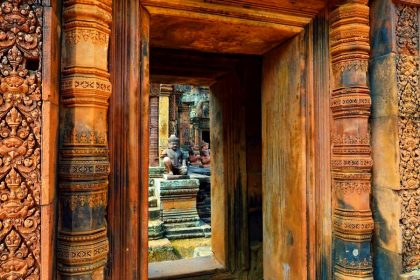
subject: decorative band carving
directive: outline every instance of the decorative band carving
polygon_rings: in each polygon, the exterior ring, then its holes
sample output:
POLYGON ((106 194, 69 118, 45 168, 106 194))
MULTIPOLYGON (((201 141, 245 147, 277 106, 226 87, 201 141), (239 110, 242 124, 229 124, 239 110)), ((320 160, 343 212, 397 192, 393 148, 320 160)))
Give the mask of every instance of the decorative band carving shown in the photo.
POLYGON ((333 173, 332 171, 332 178, 339 180, 346 181, 344 180, 350 181, 357 180, 370 181, 371 179, 371 173, 365 172, 355 173, 357 172, 351 173, 347 173, 334 171, 333 173))
POLYGON ((338 278, 336 273, 336 279, 347 279, 346 275, 347 276, 357 276, 366 277, 366 279, 372 279, 371 276, 373 271, 372 266, 372 259, 371 257, 369 258, 364 258, 363 260, 357 261, 351 260, 353 261, 351 261, 346 258, 338 258, 337 262, 335 262, 339 265, 337 267, 337 271, 343 274, 340 276, 338 278))
POLYGON ((79 207, 83 207, 86 205, 92 208, 98 207, 103 206, 101 207, 106 207, 107 203, 107 188, 103 191, 92 192, 86 193, 77 193, 73 192, 69 193, 63 193, 61 197, 62 206, 67 207, 74 211, 79 207))
POLYGON ((89 130, 81 131, 74 129, 69 129, 64 131, 63 146, 85 146, 89 147, 96 146, 102 146, 107 147, 107 137, 106 133, 93 130, 89 130))
POLYGON ((369 241, 371 238, 374 226, 372 215, 370 210, 362 211, 355 211, 340 209, 335 209, 334 218, 334 222, 335 235, 343 240, 351 241, 355 242, 360 241, 369 241))
POLYGON ((105 228, 100 228, 102 229, 92 231, 90 232, 84 232, 80 234, 72 232, 68 232, 60 231, 58 238, 60 240, 75 242, 80 242, 96 240, 102 239, 106 237, 107 235, 107 229, 105 228))
POLYGON ((361 157, 352 156, 354 157, 343 157, 333 156, 332 161, 332 166, 333 170, 358 170, 362 171, 365 170, 369 170, 373 167, 372 166, 373 163, 371 158, 363 155, 359 156, 361 157))
POLYGON ((60 182, 59 185, 59 189, 63 191, 63 192, 70 191, 95 191, 105 189, 107 189, 109 184, 107 180, 105 181, 99 181, 79 182, 60 182))
POLYGON ((76 161, 78 160, 68 161, 62 161, 58 169, 58 172, 62 179, 85 179, 90 180, 95 179, 107 179, 110 172, 110 166, 109 162, 105 159, 96 161, 88 160, 84 160, 76 161))
POLYGON ((57 259, 59 259, 61 264, 76 265, 86 265, 93 264, 99 260, 97 259, 106 259, 109 250, 109 246, 107 238, 102 238, 102 240, 88 241, 84 240, 80 245, 76 245, 75 242, 66 242, 62 241, 57 249, 57 259))
POLYGON ((343 89, 338 89, 334 90, 332 94, 331 105, 332 112, 335 119, 345 118, 360 117, 364 117, 368 118, 370 114, 371 100, 368 88, 345 88, 343 89))
POLYGON ((334 275, 336 279, 372 279, 372 263, 370 253, 370 245, 374 225, 369 203, 369 197, 371 189, 371 175, 372 163, 368 123, 371 105, 370 92, 367 83, 368 64, 370 49, 369 33, 370 33, 368 0, 361 0, 357 1, 344 1, 331 13, 330 38, 330 50, 334 83, 331 95, 331 112, 333 117, 331 166, 332 170, 332 187, 334 191, 333 204, 335 208, 333 217, 335 268, 334 275))
POLYGON ((66 31, 64 35, 67 44, 73 44, 75 45, 81 42, 91 42, 95 45, 102 46, 107 46, 109 40, 109 36, 107 32, 103 32, 97 29, 83 28, 74 28, 76 29, 71 29, 66 31))
POLYGON ((371 189, 371 185, 369 181, 350 181, 352 182, 344 181, 338 181, 334 180, 333 183, 333 189, 337 192, 344 195, 349 194, 355 194, 370 193, 371 189))

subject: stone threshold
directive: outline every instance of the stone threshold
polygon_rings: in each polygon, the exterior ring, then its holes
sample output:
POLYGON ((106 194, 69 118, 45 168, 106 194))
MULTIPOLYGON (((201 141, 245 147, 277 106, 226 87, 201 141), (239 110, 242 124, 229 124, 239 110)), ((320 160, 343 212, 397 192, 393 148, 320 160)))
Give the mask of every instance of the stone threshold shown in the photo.
POLYGON ((151 280, 178 279, 186 277, 198 276, 203 275, 214 274, 224 270, 224 266, 216 260, 214 256, 208 256, 204 257, 198 257, 190 259, 185 259, 172 261, 168 261, 153 263, 149 263, 148 268, 148 279, 151 280))

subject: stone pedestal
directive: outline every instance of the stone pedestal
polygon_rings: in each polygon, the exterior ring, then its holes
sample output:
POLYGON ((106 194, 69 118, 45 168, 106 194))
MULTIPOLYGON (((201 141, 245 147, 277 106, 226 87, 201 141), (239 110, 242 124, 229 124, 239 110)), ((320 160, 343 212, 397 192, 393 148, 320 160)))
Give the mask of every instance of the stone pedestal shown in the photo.
POLYGON ((179 259, 179 258, 175 252, 174 248, 171 243, 167 238, 161 238, 163 239, 153 240, 149 240, 148 255, 148 263, 157 262, 175 260, 179 259))
POLYGON ((157 179, 162 178, 165 171, 165 169, 161 167, 149 167, 149 187, 148 210, 149 216, 148 214, 149 219, 148 224, 148 236, 149 240, 155 240, 163 238, 164 232, 163 223, 160 217, 160 212, 159 197, 156 192, 155 181, 157 179))
MULTIPOLYGON (((197 196, 197 211, 199 216, 202 221, 209 225, 211 225, 211 180, 210 176, 195 174, 190 176, 192 177, 191 178, 200 180, 199 181, 199 190, 197 196)), ((205 168, 200 168, 203 169, 205 168)))
POLYGON ((211 235, 211 231, 210 227, 200 220, 197 210, 197 194, 199 190, 199 179, 175 179, 173 175, 171 180, 162 179, 158 179, 155 181, 157 190, 160 196, 161 215, 166 233, 166 237, 169 239, 177 239, 203 237, 208 237, 211 235))

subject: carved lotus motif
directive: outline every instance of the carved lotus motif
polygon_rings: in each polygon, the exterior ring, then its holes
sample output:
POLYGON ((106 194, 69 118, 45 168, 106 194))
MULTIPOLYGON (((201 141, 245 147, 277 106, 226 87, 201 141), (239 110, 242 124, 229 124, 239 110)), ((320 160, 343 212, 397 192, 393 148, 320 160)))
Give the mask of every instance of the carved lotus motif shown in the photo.
MULTIPOLYGON (((27 277, 35 270, 34 265, 35 262, 33 257, 30 253, 26 245, 22 242, 22 238, 16 231, 12 230, 5 239, 5 244, 2 244, 0 248, 0 259, 3 261, 0 265, 0 279, 28 279, 27 277)), ((29 279, 39 279, 39 277, 34 278, 29 279)))
POLYGON ((29 209, 34 203, 30 195, 28 196, 28 189, 25 182, 22 182, 21 177, 13 168, 6 177, 5 182, 0 182, 0 198, 1 202, 0 209, 0 219, 3 219, 7 217, 10 218, 26 217, 29 209), (27 197, 30 199, 26 199, 27 197))
POLYGON ((34 57, 39 56, 38 43, 39 38, 38 38, 41 31, 37 23, 37 17, 35 11, 28 5, 26 3, 22 4, 23 1, 8 1, 1 4, 0 23, 0 27, 2 31, 0 34, 0 50, 9 48, 15 45, 29 56, 34 57))

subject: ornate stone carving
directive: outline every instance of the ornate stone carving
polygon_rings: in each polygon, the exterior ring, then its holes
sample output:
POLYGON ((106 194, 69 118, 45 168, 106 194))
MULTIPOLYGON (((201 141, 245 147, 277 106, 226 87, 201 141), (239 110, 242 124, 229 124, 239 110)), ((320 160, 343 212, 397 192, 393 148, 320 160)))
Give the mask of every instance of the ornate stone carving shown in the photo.
POLYGON ((40 54, 42 50, 42 8, 37 1, 13 0, 15 1, 1 1, 0 12, 0 128, 0 279, 40 279, 40 176, 41 108, 41 71, 40 54))
POLYGON ((333 217, 335 258, 334 273, 335 279, 372 279, 373 270, 370 249, 371 239, 374 225, 369 200, 371 185, 370 181, 372 165, 368 120, 370 113, 371 102, 369 89, 367 85, 367 75, 370 46, 369 41, 369 8, 366 1, 345 1, 332 12, 331 17, 330 42, 334 83, 331 98, 331 108, 333 119, 332 143, 333 143, 331 164, 332 172, 332 185, 334 193, 334 213, 333 217))
POLYGON ((57 266, 60 276, 69 279, 103 279, 105 266, 108 258, 109 246, 107 237, 106 210, 107 206, 108 178, 110 167, 108 155, 107 126, 107 116, 108 102, 111 92, 111 85, 109 78, 107 58, 110 29, 112 0, 64 0, 63 5, 63 39, 61 98, 60 147, 58 172, 59 176, 59 205, 60 209, 57 250, 57 266))
POLYGON ((396 6, 397 20, 396 30, 397 44, 397 50, 399 54, 414 55, 418 55, 419 49, 418 28, 418 8, 407 5, 399 4, 396 6))
POLYGON ((334 188, 336 192, 340 192, 345 195, 346 194, 358 193, 359 194, 365 193, 370 191, 370 186, 369 182, 363 182, 365 181, 357 182, 358 181, 350 182, 346 182, 334 181, 333 184, 333 188, 334 188))
POLYGON ((396 10, 397 26, 396 24, 397 61, 396 65, 398 93, 399 123, 400 171, 400 186, 401 190, 398 192, 401 200, 402 208, 401 218, 400 222, 402 231, 403 243, 403 266, 404 272, 409 272, 420 268, 420 195, 420 99, 419 80, 420 76, 419 63, 419 34, 418 17, 419 9, 415 7, 403 4, 396 4, 396 10))

